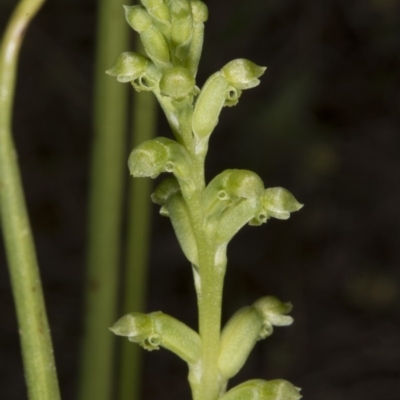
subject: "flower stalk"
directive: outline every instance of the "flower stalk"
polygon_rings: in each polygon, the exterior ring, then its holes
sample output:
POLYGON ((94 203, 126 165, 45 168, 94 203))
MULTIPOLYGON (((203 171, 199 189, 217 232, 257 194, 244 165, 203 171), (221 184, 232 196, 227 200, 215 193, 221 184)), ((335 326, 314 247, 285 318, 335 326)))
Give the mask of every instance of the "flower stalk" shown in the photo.
POLYGON ((13 294, 16 306, 25 375, 29 400, 60 400, 60 396, 50 333, 46 312, 36 254, 23 191, 20 172, 17 161, 16 151, 12 137, 12 109, 14 97, 17 66, 19 53, 25 33, 30 23, 43 4, 45 0, 22 0, 17 5, 6 28, 0 47, 0 197, 1 222, 4 238, 13 294))
POLYGON ((130 82, 135 90, 153 92, 165 114, 175 139, 160 137, 143 142, 133 149, 128 161, 131 176, 138 178, 156 178, 162 173, 172 174, 159 183, 151 199, 161 206, 160 214, 170 218, 183 252, 192 266, 199 310, 199 351, 187 356, 186 342, 193 335, 188 327, 175 331, 180 340, 174 341, 174 346, 168 345, 169 339, 163 342, 177 325, 172 319, 166 319, 155 332, 150 327, 156 313, 140 316, 134 313, 122 318, 110 329, 115 333, 124 336, 150 350, 163 346, 187 361, 193 400, 281 400, 286 399, 297 400, 301 397, 297 388, 285 381, 249 381, 226 393, 228 380, 240 370, 257 340, 265 338, 272 333, 272 327, 292 324, 292 318, 286 315, 291 307, 272 297, 262 298, 252 306, 236 313, 221 332, 221 316, 223 285, 227 262, 227 246, 236 233, 246 224, 261 225, 271 218, 285 219, 303 206, 286 190, 281 188, 265 188, 261 178, 252 171, 231 169, 223 172, 207 183, 203 169, 210 139, 225 106, 236 106, 244 91, 255 87, 260 83, 259 79, 267 69, 245 59, 233 60, 212 75, 200 89, 195 81, 203 40, 203 28, 208 14, 206 5, 199 0, 142 0, 142 6, 125 7, 127 23, 139 33, 146 54, 122 53, 107 73, 121 82, 130 82))

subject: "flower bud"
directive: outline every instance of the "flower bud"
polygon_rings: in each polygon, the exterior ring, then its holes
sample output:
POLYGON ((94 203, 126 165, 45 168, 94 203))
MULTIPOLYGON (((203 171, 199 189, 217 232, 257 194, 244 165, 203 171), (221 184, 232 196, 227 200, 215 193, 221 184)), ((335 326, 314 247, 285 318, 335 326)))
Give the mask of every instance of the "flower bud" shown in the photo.
POLYGON ((150 60, 143 55, 131 52, 124 52, 118 56, 118 57, 111 68, 105 72, 111 76, 115 76, 119 82, 129 82, 134 80, 140 77, 144 72, 150 60))
POLYGON ((180 186, 177 180, 173 175, 164 179, 156 188, 154 192, 151 196, 151 200, 155 203, 161 206, 160 214, 164 216, 169 216, 168 210, 165 206, 169 198, 175 194, 180 191, 180 186))
POLYGON ((211 134, 218 122, 220 113, 226 101, 226 91, 229 87, 229 83, 224 77, 221 72, 217 72, 209 77, 202 89, 197 99, 194 110, 192 125, 193 131, 198 141, 208 137, 211 134))
POLYGON ((216 176, 208 185, 204 193, 204 207, 208 215, 217 212, 221 212, 228 207, 236 204, 245 198, 261 198, 264 191, 264 184, 258 175, 252 171, 233 169, 228 169, 216 176))
POLYGON ((156 26, 154 26, 151 17, 143 6, 124 6, 126 19, 131 27, 135 30, 140 33, 142 43, 147 54, 158 67, 163 68, 170 66, 170 57, 169 48, 166 39, 156 26))
POLYGON ((227 170, 220 174, 221 178, 221 189, 226 191, 231 200, 236 200, 242 198, 260 197, 263 193, 264 189, 264 185, 262 181, 259 176, 255 173, 251 171, 246 170, 230 169, 232 170, 227 170))
POLYGON ((205 3, 199 0, 191 0, 190 4, 191 6, 192 14, 194 22, 206 22, 208 18, 208 9, 205 3))
POLYGON ((266 67, 261 67, 250 61, 245 59, 237 59, 230 62, 223 67, 221 71, 228 82, 235 87, 239 89, 248 89, 257 86, 260 82, 258 78, 266 71, 266 67))
POLYGON ((130 82, 136 91, 150 91, 154 89, 161 78, 161 73, 157 67, 152 63, 154 62, 149 61, 144 72, 136 79, 130 82))
POLYGON ((131 175, 135 177, 147 177, 156 178, 160 173, 165 172, 165 166, 169 159, 169 154, 168 149, 162 141, 155 139, 144 142, 135 148, 131 153, 128 160, 128 165, 131 175))
POLYGON ((190 2, 192 11, 193 21, 193 30, 190 48, 189 53, 186 60, 185 65, 189 70, 193 76, 196 76, 198 66, 201 55, 203 45, 204 37, 204 23, 208 18, 208 10, 206 4, 199 0, 193 0, 190 2))
POLYGON ((189 18, 184 20, 176 22, 172 24, 171 32, 171 36, 172 42, 175 48, 174 51, 174 55, 180 62, 185 62, 189 55, 191 45, 193 30, 193 24, 191 18, 189 18))
POLYGON ((303 205, 299 203, 291 193, 285 189, 280 187, 275 188, 270 188, 266 189, 263 198, 263 209, 272 217, 279 219, 287 219, 290 217, 290 213, 300 210, 303 206, 303 205))
POLYGON ((155 333, 152 320, 148 315, 136 312, 128 314, 118 320, 110 329, 115 334, 119 336, 126 336, 132 341, 141 344, 145 349, 150 350, 159 349, 160 340, 159 335, 155 333))
POLYGON ((302 397, 300 394, 300 389, 297 388, 289 382, 284 380, 275 380, 267 381, 256 379, 254 380, 250 380, 239 385, 233 388, 219 398, 222 400, 298 400, 302 397))
POLYGON ((180 144, 172 140, 172 143, 168 144, 168 148, 170 156, 170 158, 165 167, 166 171, 174 174, 177 179, 178 179, 183 193, 187 193, 192 191, 194 189, 192 179, 192 170, 191 163, 192 165, 192 160, 186 149, 180 144))
MULTIPOLYGON (((199 143, 211 134, 218 122, 220 113, 224 106, 233 106, 237 104, 243 89, 247 89, 258 85, 260 81, 256 78, 261 75, 265 70, 265 68, 256 66, 255 64, 247 60, 242 59, 238 59, 227 64, 221 71, 211 75, 204 85, 196 102, 193 117, 193 121, 192 125, 194 133, 199 143)), ((192 69, 193 65, 187 65, 192 69)))
POLYGON ((152 26, 152 20, 150 16, 144 7, 136 5, 137 6, 124 6, 125 13, 125 17, 128 23, 133 29, 139 33, 144 32, 152 26))
POLYGON ((155 312, 150 314, 152 318, 155 329, 161 336, 161 346, 171 351, 190 364, 196 363, 199 360, 201 352, 201 340, 197 332, 188 327, 187 325, 172 317, 161 312, 155 312))
POLYGON ((271 325, 271 329, 266 332, 268 337, 272 332, 272 325, 277 326, 290 326, 293 322, 293 318, 287 315, 292 309, 292 303, 284 303, 275 297, 271 296, 267 296, 260 299, 254 303, 254 307, 262 314, 265 321, 271 325))
POLYGON ((173 51, 174 55, 180 62, 185 61, 189 53, 193 30, 193 22, 190 1, 186 0, 170 0, 169 5, 171 16, 171 39, 174 50, 173 51))
POLYGON ((161 21, 169 21, 170 17, 170 14, 167 6, 163 0, 141 0, 141 2, 146 8, 149 14, 154 19, 161 21))
POLYGON ((174 67, 165 70, 159 84, 160 84, 160 89, 162 94, 170 97, 177 100, 184 98, 189 95, 193 93, 195 85, 195 80, 188 70, 183 67, 174 67))
POLYGON ((248 198, 231 207, 229 207, 223 212, 218 220, 218 225, 215 240, 217 245, 229 242, 240 229, 251 220, 261 207, 261 202, 259 198, 248 198))
POLYGON ((148 314, 134 312, 124 316, 115 323, 110 329, 114 334, 121 336, 126 336, 132 342, 137 343, 147 350, 158 350, 160 346, 165 348, 173 352, 189 364, 197 362, 199 358, 201 350, 201 341, 199 335, 186 325, 172 317, 161 312, 155 312, 148 314))
POLYGON ((147 54, 152 60, 159 68, 166 68, 170 67, 170 57, 169 48, 165 38, 159 30, 153 25, 148 29, 141 33, 141 40, 147 54))
POLYGON ((128 160, 128 166, 131 174, 135 177, 147 177, 156 178, 161 172, 172 172, 177 178, 181 180, 183 184, 187 182, 191 172, 190 164, 191 159, 184 147, 175 141, 164 137, 158 137, 144 142, 135 148, 131 153, 128 160))
POLYGON ((169 0, 168 3, 169 9, 172 17, 179 19, 183 19, 186 18, 191 15, 191 10, 190 1, 188 0, 169 0))
POLYGON ((207 229, 211 235, 216 229, 216 235, 215 239, 217 244, 226 243, 236 234, 238 230, 258 214, 261 209, 262 203, 261 201, 264 190, 264 186, 262 181, 257 174, 246 170, 235 170, 233 169, 224 171, 212 180, 205 190, 203 200, 204 209, 207 220, 207 229))
POLYGON ((225 379, 229 379, 238 373, 244 364, 255 344, 259 339, 264 339, 272 334, 273 330, 273 325, 278 326, 285 326, 289 325, 293 322, 293 318, 284 314, 290 312, 292 307, 290 303, 283 303, 275 297, 269 296, 260 299, 251 306, 242 308, 235 313, 229 320, 223 329, 221 335, 220 353, 218 362, 220 373, 225 379))
POLYGON ((235 313, 229 320, 223 329, 221 334, 220 347, 220 352, 218 360, 218 367, 222 377, 227 380, 236 375, 240 370, 246 361, 251 351, 254 347, 256 343, 260 338, 260 334, 264 321, 262 315, 255 307, 251 306, 242 308, 235 313))
POLYGON ((155 26, 164 36, 167 41, 169 41, 171 37, 171 30, 170 13, 168 8, 164 1, 165 0, 142 0, 142 4, 146 7, 148 13, 151 17, 152 21, 155 26))

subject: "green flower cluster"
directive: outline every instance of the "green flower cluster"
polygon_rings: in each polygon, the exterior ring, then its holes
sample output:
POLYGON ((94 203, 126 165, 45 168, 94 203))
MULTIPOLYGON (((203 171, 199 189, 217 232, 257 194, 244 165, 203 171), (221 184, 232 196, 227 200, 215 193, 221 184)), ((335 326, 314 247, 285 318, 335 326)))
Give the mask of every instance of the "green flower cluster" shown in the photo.
POLYGON ((163 109, 175 138, 158 137, 140 144, 130 154, 128 164, 131 176, 156 178, 162 173, 171 173, 156 188, 152 196, 152 201, 161 206, 160 214, 170 218, 183 252, 192 265, 199 308, 199 334, 174 318, 160 312, 148 314, 132 313, 121 318, 111 329, 115 334, 123 336, 149 350, 165 347, 189 363, 189 378, 194 400, 297 400, 301 397, 297 388, 283 380, 267 381, 255 380, 247 382, 226 392, 227 382, 240 370, 257 341, 272 335, 273 327, 290 325, 294 320, 287 315, 292 305, 283 303, 271 296, 260 299, 251 306, 242 308, 232 317, 221 331, 220 326, 223 281, 227 262, 226 252, 228 243, 245 224, 261 225, 270 218, 285 219, 302 207, 290 192, 280 187, 266 188, 258 174, 247 170, 227 169, 206 184, 204 176, 204 164, 210 137, 216 126, 223 108, 237 104, 244 90, 254 88, 260 83, 259 78, 267 69, 245 59, 234 59, 209 77, 201 89, 196 84, 196 74, 203 44, 204 24, 208 16, 207 6, 201 0, 141 0, 142 5, 124 8, 127 22, 139 34, 145 51, 145 55, 129 52, 121 54, 107 73, 121 82, 130 82, 137 91, 152 91, 163 109))

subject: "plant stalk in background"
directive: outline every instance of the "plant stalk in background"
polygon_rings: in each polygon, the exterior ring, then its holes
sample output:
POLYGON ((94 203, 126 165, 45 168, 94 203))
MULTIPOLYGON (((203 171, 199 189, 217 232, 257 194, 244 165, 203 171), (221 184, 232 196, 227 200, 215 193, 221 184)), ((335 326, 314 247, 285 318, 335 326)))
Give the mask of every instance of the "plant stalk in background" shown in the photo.
POLYGON ((12 114, 19 51, 26 31, 31 20, 36 14, 45 0, 23 0, 17 6, 6 28, 2 41, 0 51, 0 200, 1 220, 14 298, 16 306, 26 382, 28 390, 28 396, 30 400, 60 400, 60 396, 50 335, 34 244, 27 212, 15 148, 11 134, 12 114))
MULTIPOLYGON (((131 180, 128 198, 128 221, 126 247, 126 265, 124 277, 123 300, 123 313, 127 313, 132 310, 144 311, 146 293, 151 221, 151 204, 148 200, 153 186, 151 180, 131 180)), ((140 399, 142 354, 138 346, 131 346, 129 342, 125 341, 121 344, 119 382, 119 400, 140 399)), ((132 144, 135 146, 154 137, 157 118, 156 101, 152 93, 135 93, 134 98, 132 138, 132 144)), ((140 41, 138 41, 137 47, 142 49, 140 41)))
POLYGON ((160 213, 170 219, 183 252, 192 265, 199 312, 199 333, 174 318, 161 312, 147 314, 132 312, 119 319, 111 329, 115 334, 123 336, 149 350, 165 347, 188 363, 190 384, 194 400, 297 400, 301 397, 297 388, 285 380, 251 380, 227 391, 228 380, 238 373, 257 341, 272 335, 273 326, 289 326, 293 320, 288 314, 292 306, 271 296, 261 298, 252 305, 244 307, 234 314, 221 331, 221 313, 223 282, 227 264, 227 245, 244 224, 260 225, 270 218, 286 219, 302 207, 288 191, 280 187, 266 188, 258 174, 247 170, 230 169, 222 172, 209 182, 205 182, 204 167, 210 137, 216 126, 223 107, 236 105, 244 91, 258 85, 265 69, 246 59, 233 60, 209 77, 201 89, 196 85, 195 78, 202 49, 204 24, 208 16, 207 6, 201 0, 141 0, 142 6, 125 7, 126 21, 139 34, 145 50, 145 55, 129 52, 122 53, 108 73, 121 82, 130 82, 136 90, 153 92, 165 113, 175 139, 160 137, 142 142, 130 154, 128 164, 132 176, 157 178, 163 171, 172 174, 160 183, 151 197, 153 201, 161 206, 160 213))
POLYGON ((120 270, 120 247, 124 180, 123 173, 127 123, 128 101, 128 93, 125 87, 103 79, 104 72, 118 53, 128 45, 129 31, 120 21, 118 17, 121 13, 122 5, 127 1, 117 0, 99 0, 98 7, 97 47, 94 102, 94 138, 91 175, 91 187, 89 209, 89 236, 87 265, 86 302, 84 328, 84 337, 82 345, 82 363, 80 376, 79 399, 109 400, 111 395, 113 380, 115 340, 106 333, 105 329, 115 317, 117 310, 117 288, 120 270))

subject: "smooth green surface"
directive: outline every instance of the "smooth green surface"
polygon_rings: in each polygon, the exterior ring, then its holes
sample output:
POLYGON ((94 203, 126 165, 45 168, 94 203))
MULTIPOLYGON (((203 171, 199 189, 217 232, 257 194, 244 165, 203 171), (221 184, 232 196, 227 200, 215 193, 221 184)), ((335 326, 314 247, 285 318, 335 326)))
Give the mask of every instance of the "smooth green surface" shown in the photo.
POLYGON ((60 400, 60 396, 49 328, 46 313, 36 255, 27 212, 15 148, 11 134, 12 110, 14 95, 19 51, 26 31, 31 20, 36 14, 44 2, 43 0, 25 0, 20 2, 12 15, 3 37, 0 52, 0 196, 1 220, 12 287, 16 307, 23 358, 25 376, 29 400, 60 400))
POLYGON ((98 6, 97 47, 94 102, 94 134, 91 176, 91 187, 89 209, 89 235, 88 248, 85 319, 84 324, 84 337, 82 345, 82 363, 80 375, 79 400, 95 399, 100 400, 110 400, 114 373, 114 353, 115 339, 108 329, 115 320, 117 305, 117 289, 119 273, 123 183, 126 165, 125 160, 125 149, 127 117, 127 88, 106 75, 105 72, 118 56, 128 45, 129 28, 123 22, 123 6, 127 0, 99 0, 98 6))

